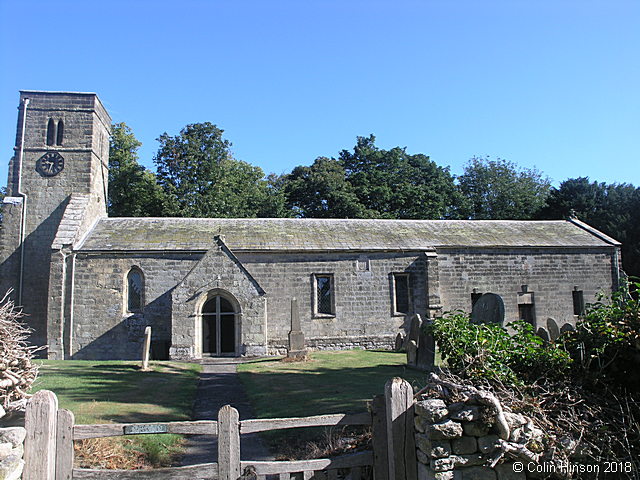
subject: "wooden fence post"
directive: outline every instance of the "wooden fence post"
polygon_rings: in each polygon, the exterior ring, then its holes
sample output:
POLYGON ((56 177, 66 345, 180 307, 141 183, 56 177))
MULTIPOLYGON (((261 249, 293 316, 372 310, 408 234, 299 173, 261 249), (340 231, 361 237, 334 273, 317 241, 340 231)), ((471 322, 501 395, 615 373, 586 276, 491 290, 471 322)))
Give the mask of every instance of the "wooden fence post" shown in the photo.
POLYGON ((29 401, 26 408, 25 419, 26 436, 25 440, 24 453, 25 466, 23 472, 23 480, 55 480, 56 456, 56 445, 58 402, 54 393, 47 390, 40 390, 29 401))
POLYGON ((385 386, 385 396, 387 431, 389 480, 417 480, 417 463, 415 447, 413 389, 409 383, 401 378, 395 377, 387 382, 385 386))
POLYGON ((240 445, 239 422, 239 415, 237 410, 229 405, 225 405, 219 410, 218 417, 218 458, 219 480, 237 480, 240 475, 240 445))
POLYGON ((373 399, 371 406, 372 412, 372 436, 373 458, 373 470, 374 480, 388 480, 389 476, 387 444, 388 446, 387 435, 386 410, 384 395, 376 395, 373 399))
POLYGON ((73 440, 74 415, 71 411, 64 409, 59 409, 57 417, 56 455, 56 480, 72 480, 74 455, 73 440))

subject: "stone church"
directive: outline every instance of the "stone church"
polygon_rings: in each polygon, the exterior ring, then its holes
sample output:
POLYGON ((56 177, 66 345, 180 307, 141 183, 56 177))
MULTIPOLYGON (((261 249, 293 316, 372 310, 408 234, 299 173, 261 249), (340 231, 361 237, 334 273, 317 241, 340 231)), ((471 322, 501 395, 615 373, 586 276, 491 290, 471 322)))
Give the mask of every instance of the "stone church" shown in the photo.
POLYGON ((11 160, 0 235, 0 293, 12 288, 14 301, 23 307, 36 344, 47 345, 46 354, 53 359, 138 359, 145 326, 152 326, 152 351, 155 358, 196 359, 206 356, 250 356, 280 353, 287 347, 291 298, 297 297, 302 328, 309 347, 319 349, 390 347, 397 333, 407 329, 407 318, 416 312, 426 318, 453 309, 469 310, 482 293, 498 294, 504 303, 505 322, 522 318, 543 329, 550 317, 559 325, 572 324, 586 302, 593 302, 598 292, 609 292, 619 283, 620 243, 576 219, 557 221, 491 221, 166 218, 108 218, 106 209, 110 118, 98 97, 91 93, 21 91, 15 151, 11 160))

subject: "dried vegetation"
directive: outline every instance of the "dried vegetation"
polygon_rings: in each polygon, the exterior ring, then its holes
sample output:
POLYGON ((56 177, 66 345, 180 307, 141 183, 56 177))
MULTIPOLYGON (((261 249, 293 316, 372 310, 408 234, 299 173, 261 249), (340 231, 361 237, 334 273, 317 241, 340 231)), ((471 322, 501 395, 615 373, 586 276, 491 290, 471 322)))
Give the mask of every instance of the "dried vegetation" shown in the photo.
POLYGON ((35 352, 41 348, 32 346, 27 342, 31 330, 23 324, 20 320, 23 315, 9 298, 9 292, 0 302, 0 404, 6 410, 12 410, 23 409, 30 395, 26 393, 36 379, 38 371, 37 366, 32 360, 35 352))

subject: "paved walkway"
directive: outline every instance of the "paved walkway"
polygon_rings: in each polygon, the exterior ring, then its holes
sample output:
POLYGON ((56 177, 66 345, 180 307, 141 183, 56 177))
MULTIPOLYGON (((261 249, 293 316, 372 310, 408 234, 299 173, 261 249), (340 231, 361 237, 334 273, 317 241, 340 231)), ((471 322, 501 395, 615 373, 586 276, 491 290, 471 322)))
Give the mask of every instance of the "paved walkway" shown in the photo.
MULTIPOLYGON (((244 360, 238 358, 207 358, 202 361, 202 371, 199 382, 194 405, 193 420, 217 420, 218 410, 228 403, 238 410, 241 420, 255 417, 249 403, 243 386, 236 371, 237 365, 244 360)), ((186 465, 215 462, 217 458, 217 437, 206 435, 194 435, 188 437, 182 464, 186 465)), ((273 460, 273 456, 269 452, 257 434, 241 435, 241 460, 273 460)))

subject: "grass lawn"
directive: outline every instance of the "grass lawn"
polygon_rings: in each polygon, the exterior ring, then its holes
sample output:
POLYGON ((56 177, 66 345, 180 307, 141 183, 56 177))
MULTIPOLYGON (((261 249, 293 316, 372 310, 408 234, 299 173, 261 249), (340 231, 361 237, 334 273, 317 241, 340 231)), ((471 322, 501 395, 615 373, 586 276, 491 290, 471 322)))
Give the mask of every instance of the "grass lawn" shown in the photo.
MULTIPOLYGON (((51 361, 43 361, 31 394, 44 388, 57 394, 60 408, 67 408, 75 414, 75 424, 113 423, 186 420, 190 418, 199 373, 201 369, 200 365, 172 362, 150 362, 151 372, 142 372, 139 368, 140 361, 51 361)), ((91 450, 118 450, 122 453, 122 446, 142 463, 156 466, 168 464, 172 456, 180 451, 181 435, 140 435, 114 438, 117 440, 108 440, 109 444, 93 445, 91 450)), ((88 457, 96 455, 91 452, 88 457)))
MULTIPOLYGON (((391 377, 401 377, 418 387, 425 386, 427 378, 424 372, 406 368, 406 354, 387 351, 350 350, 346 351, 327 351, 311 353, 309 362, 286 362, 278 360, 257 360, 239 365, 238 370, 241 379, 246 388, 251 403, 258 418, 306 416, 333 413, 359 413, 367 410, 367 403, 376 395, 384 393, 384 385, 391 377)), ((302 436, 306 440, 316 440, 321 436, 326 437, 326 432, 316 428, 285 430, 264 435, 265 440, 280 454, 283 443, 298 442, 302 436)))
POLYGON ((404 378, 415 386, 423 387, 426 383, 426 373, 406 368, 406 354, 387 351, 349 350, 347 351, 324 351, 311 353, 309 362, 286 362, 278 360, 257 360, 239 365, 238 370, 240 377, 246 388, 253 407, 258 418, 304 416, 331 413, 354 413, 366 411, 368 401, 378 394, 384 393, 384 386, 387 380, 395 376, 404 378))

